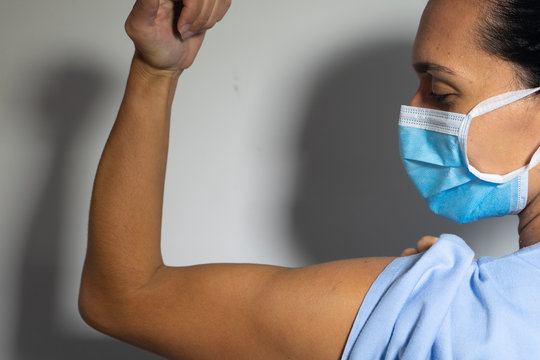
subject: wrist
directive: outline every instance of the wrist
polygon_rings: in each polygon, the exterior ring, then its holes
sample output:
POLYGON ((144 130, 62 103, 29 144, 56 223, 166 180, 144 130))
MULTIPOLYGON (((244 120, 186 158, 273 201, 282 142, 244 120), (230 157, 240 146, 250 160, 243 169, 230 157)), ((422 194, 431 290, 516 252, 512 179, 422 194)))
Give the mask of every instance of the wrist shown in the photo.
POLYGON ((132 61, 129 75, 126 87, 126 97, 141 96, 148 102, 154 104, 148 106, 162 106, 153 102, 161 103, 161 100, 166 100, 167 106, 171 106, 174 98, 179 77, 182 71, 178 71, 158 69, 148 64, 136 53, 132 61))
POLYGON ((170 69, 165 69, 157 68, 147 63, 139 52, 135 51, 132 63, 132 71, 139 73, 140 75, 150 79, 169 79, 175 81, 178 79, 182 72, 182 70, 170 69))

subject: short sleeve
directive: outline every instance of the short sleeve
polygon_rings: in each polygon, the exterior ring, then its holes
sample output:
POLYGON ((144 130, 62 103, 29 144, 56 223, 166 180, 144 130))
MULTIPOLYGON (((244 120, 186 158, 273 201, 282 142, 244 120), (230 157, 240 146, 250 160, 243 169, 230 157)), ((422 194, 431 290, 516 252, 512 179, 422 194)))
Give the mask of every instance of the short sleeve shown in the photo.
POLYGON ((395 259, 379 276, 372 285, 359 310, 345 347, 342 359, 429 359, 433 344, 449 308, 454 295, 464 281, 474 270, 476 266, 473 252, 460 237, 452 235, 442 235, 438 241, 425 253, 395 259))

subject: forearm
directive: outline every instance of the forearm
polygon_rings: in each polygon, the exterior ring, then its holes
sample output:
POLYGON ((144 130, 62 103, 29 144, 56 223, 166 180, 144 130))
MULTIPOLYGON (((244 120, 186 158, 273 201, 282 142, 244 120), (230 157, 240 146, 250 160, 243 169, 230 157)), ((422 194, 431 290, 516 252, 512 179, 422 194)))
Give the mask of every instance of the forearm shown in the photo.
POLYGON ((160 246, 163 195, 168 149, 171 108, 177 81, 179 75, 151 73, 145 70, 144 64, 135 57, 131 67, 124 97, 116 120, 102 155, 95 180, 90 209, 89 234, 87 254, 83 274, 83 285, 92 289, 96 293, 121 294, 144 285, 158 267, 162 265, 160 246))

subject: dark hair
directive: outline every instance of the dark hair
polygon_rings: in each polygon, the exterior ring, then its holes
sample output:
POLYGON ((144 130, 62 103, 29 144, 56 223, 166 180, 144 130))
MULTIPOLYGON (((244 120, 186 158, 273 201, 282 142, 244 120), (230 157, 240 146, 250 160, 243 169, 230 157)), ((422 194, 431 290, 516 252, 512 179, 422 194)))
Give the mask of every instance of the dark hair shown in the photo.
POLYGON ((511 62, 516 66, 518 78, 526 87, 540 87, 540 0, 486 0, 487 4, 486 15, 480 24, 479 35, 479 41, 481 48, 489 53, 511 62))

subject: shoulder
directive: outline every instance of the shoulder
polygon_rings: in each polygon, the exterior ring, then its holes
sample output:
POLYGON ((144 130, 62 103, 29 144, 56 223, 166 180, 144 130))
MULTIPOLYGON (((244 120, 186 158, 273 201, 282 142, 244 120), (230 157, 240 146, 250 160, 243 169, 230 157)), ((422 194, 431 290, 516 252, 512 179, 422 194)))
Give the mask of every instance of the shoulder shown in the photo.
POLYGON ((392 262, 373 284, 360 309, 347 344, 344 358, 379 358, 385 354, 390 358, 397 358, 406 353, 413 358, 429 358, 429 353, 454 297, 459 288, 470 274, 471 266, 474 267, 474 252, 459 238, 452 235, 442 235, 436 243, 425 253, 399 258, 392 262))
POLYGON ((540 248, 523 250, 501 258, 480 257, 477 261, 473 252, 461 238, 451 235, 444 235, 425 253, 398 259, 390 264, 373 284, 360 309, 344 353, 344 358, 350 359, 379 358, 384 355, 389 358, 452 358, 469 359, 486 358, 525 358, 532 353, 540 353, 540 344, 529 336, 540 332, 540 313, 535 300, 540 293, 540 248))

